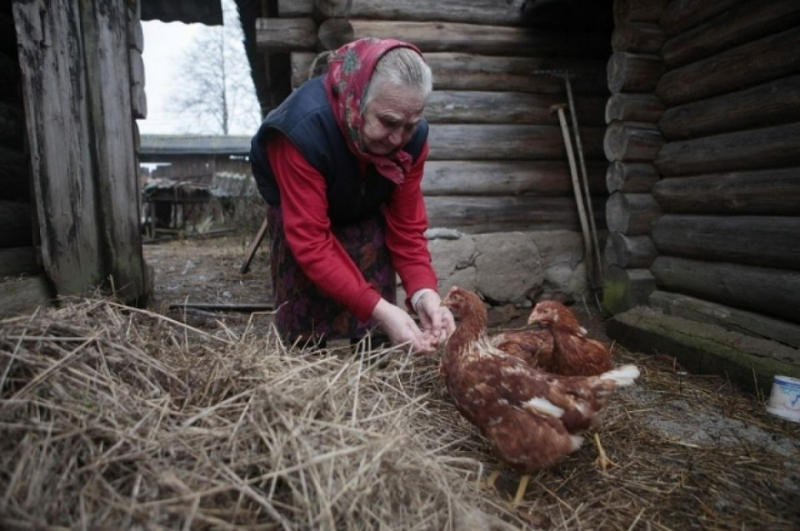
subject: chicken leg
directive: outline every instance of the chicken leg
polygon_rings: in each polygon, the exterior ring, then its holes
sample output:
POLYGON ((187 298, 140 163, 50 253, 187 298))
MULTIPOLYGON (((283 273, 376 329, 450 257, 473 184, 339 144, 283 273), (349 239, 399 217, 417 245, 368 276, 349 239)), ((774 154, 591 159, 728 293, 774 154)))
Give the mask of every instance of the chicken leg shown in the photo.
POLYGON ((529 474, 525 474, 520 477, 518 488, 514 498, 509 504, 509 508, 513 510, 522 502, 526 493, 527 489, 531 477, 529 474))
POLYGON ((616 463, 609 459, 600 441, 599 433, 594 433, 594 440, 598 450, 598 456, 595 462, 605 473, 608 468, 616 466, 616 463))
POLYGON ((498 464, 494 471, 483 481, 478 482, 478 489, 490 489, 495 487, 496 480, 500 475, 505 466, 501 460, 498 464))

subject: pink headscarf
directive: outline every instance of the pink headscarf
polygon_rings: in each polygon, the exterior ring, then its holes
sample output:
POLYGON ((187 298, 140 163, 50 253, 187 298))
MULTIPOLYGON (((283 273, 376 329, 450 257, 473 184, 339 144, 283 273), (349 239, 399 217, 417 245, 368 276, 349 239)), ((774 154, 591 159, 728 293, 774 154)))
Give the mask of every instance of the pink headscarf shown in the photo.
POLYGON ((351 151, 360 159, 375 166, 379 173, 396 184, 402 183, 413 162, 413 157, 407 152, 400 150, 389 156, 378 156, 367 153, 361 149, 360 134, 362 122, 361 103, 364 91, 369 82, 378 60, 389 50, 399 47, 407 47, 421 54, 420 50, 411 44, 393 39, 364 38, 349 43, 332 52, 327 59, 329 69, 325 79, 326 92, 335 118, 351 151))

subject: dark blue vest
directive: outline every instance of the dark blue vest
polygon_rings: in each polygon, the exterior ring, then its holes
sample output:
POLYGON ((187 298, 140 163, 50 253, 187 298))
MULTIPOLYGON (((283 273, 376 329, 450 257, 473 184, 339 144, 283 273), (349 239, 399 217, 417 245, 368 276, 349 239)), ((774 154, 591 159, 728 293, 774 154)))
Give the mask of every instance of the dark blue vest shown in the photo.
MULTIPOLYGON (((278 131, 284 134, 302 154, 308 163, 320 172, 327 183, 328 215, 334 225, 344 225, 371 217, 379 213, 381 207, 388 199, 396 185, 381 175, 370 165, 364 177, 360 177, 357 159, 348 148, 343 135, 333 116, 323 84, 323 77, 319 76, 305 83, 291 94, 282 104, 269 113, 252 140, 250 157, 253 173, 260 192, 269 205, 280 205, 280 194, 267 154, 266 145, 271 135, 278 131)), ((416 161, 428 136, 428 124, 423 118, 418 125, 411 139, 403 148, 416 161)))

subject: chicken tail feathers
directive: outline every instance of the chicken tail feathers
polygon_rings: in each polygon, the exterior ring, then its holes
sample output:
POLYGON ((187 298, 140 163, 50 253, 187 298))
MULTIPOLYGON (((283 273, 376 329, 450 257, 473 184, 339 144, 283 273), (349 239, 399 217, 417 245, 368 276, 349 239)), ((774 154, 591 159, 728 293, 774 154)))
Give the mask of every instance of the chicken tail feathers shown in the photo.
POLYGON ((570 438, 571 438, 572 446, 572 451, 574 451, 580 448, 583 443, 584 439, 582 436, 576 435, 571 435, 570 438))
POLYGON ((603 381, 613 381, 617 387, 626 387, 632 385, 636 378, 640 377, 640 371, 634 364, 628 364, 606 372, 598 377, 603 381))

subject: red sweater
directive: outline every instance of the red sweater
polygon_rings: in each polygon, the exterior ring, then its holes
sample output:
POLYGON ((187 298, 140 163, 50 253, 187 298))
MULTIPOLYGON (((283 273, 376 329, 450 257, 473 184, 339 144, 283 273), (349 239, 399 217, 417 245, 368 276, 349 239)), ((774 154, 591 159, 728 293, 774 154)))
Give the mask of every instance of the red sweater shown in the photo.
MULTIPOLYGON (((267 144, 267 153, 280 190, 285 237, 296 261, 307 277, 325 293, 345 306, 362 322, 368 320, 381 297, 377 290, 365 280, 360 271, 331 232, 324 178, 283 135, 277 135, 267 144)), ((437 281, 424 233, 427 228, 427 218, 420 186, 428 148, 427 142, 420 155, 406 176, 404 182, 394 190, 385 208, 386 230, 386 243, 392 258, 392 264, 399 275, 408 297, 421 288, 437 289, 437 281)))

